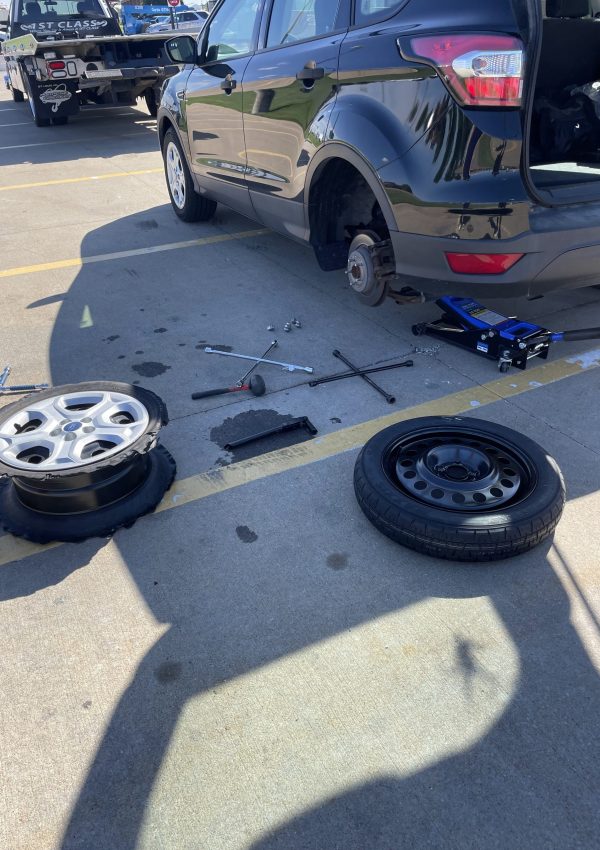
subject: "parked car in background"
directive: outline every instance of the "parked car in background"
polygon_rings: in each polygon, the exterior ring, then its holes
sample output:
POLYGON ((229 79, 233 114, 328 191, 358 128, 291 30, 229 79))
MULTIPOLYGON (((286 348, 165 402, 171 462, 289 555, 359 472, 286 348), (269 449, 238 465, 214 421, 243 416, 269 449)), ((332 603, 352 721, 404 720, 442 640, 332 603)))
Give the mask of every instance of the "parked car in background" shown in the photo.
MULTIPOLYGON (((185 31, 200 32, 202 29, 208 17, 208 13, 201 11, 188 10, 174 14, 175 28, 180 31, 185 31)), ((148 33, 169 31, 173 28, 170 17, 161 18, 161 19, 147 27, 146 31, 148 33)))
POLYGON ((280 232, 311 245, 322 270, 346 268, 350 284, 364 304, 379 305, 389 293, 399 301, 407 287, 434 295, 535 296, 563 287, 585 287, 600 281, 600 25, 588 0, 454 0, 449 4, 433 0, 265 0, 222 0, 210 16, 199 40, 177 34, 165 45, 172 59, 186 67, 164 86, 158 117, 159 136, 173 209, 185 221, 210 219, 218 201, 280 232))

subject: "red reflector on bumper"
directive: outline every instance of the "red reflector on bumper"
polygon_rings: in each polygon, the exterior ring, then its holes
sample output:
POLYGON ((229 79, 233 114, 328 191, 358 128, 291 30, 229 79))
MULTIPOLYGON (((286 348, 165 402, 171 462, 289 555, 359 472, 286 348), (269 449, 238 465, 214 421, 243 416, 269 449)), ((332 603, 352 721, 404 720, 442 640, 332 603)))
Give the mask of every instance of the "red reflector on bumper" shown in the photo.
POLYGON ((479 275, 496 275, 503 274, 515 265, 524 255, 523 253, 500 254, 478 254, 456 253, 446 252, 446 257, 450 267, 453 272, 458 274, 479 275))

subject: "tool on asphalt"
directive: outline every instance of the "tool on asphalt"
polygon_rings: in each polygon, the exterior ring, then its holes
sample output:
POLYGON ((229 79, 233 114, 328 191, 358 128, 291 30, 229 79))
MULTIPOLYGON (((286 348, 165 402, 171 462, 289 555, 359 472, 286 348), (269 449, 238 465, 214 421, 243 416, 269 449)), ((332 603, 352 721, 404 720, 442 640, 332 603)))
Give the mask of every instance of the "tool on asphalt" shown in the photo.
POLYGON ((501 372, 507 372, 511 366, 522 370, 526 369, 528 361, 535 357, 548 358, 550 343, 600 339, 600 327, 558 332, 554 332, 535 324, 499 314, 472 299, 447 295, 435 301, 444 313, 437 321, 413 325, 414 335, 428 335, 477 353, 496 361, 501 372))
POLYGON ((49 388, 49 384, 23 385, 6 386, 6 381, 11 373, 11 369, 10 365, 7 365, 0 374, 0 395, 14 393, 24 393, 40 391, 49 388))
POLYGON ((396 402, 396 398, 390 394, 373 381, 367 374, 364 374, 365 371, 357 367, 336 349, 332 352, 333 356, 341 360, 350 368, 355 375, 360 377, 376 390, 380 394, 384 397, 389 404, 393 404, 396 402))
MULTIPOLYGON (((257 368, 259 362, 257 362, 236 382, 236 386, 240 387, 244 384, 249 375, 257 368)), ((270 352, 270 351, 277 347, 278 342, 275 338, 262 356, 264 359, 270 352)))
POLYGON ((298 371, 304 371, 311 374, 315 373, 312 367, 296 365, 283 362, 265 359, 264 357, 260 358, 233 352, 227 352, 209 347, 205 347, 205 352, 218 354, 224 356, 234 357, 239 359, 243 359, 257 362, 258 363, 266 363, 270 365, 280 366, 287 371, 291 372, 298 371))
POLYGON ((224 445, 224 449, 228 451, 238 448, 252 442, 274 435, 287 432, 298 429, 306 430, 310 436, 314 436, 319 432, 306 416, 292 419, 264 431, 258 432, 228 443, 224 445))
POLYGON ((259 374, 255 374, 250 379, 248 384, 237 385, 230 387, 220 388, 192 393, 191 398, 195 400, 225 394, 243 391, 249 391, 255 396, 261 396, 265 394, 266 388, 264 380, 259 374))
POLYGON ((381 366, 335 374, 308 382, 310 387, 315 387, 319 385, 357 376, 368 375, 391 370, 403 367, 412 367, 414 364, 412 360, 407 360, 402 362, 381 366))

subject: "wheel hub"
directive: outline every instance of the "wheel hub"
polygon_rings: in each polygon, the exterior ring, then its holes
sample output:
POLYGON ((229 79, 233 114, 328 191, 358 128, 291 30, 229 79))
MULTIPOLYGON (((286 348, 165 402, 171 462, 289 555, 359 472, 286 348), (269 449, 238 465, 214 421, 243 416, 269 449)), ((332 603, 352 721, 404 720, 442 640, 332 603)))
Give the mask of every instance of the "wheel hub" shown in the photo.
POLYGON ((347 273, 350 285, 353 290, 360 294, 364 294, 372 290, 376 285, 375 271, 369 251, 364 247, 360 247, 350 253, 348 261, 347 273))
POLYGON ((478 440, 475 435, 429 435, 417 437, 397 448, 395 468, 397 484, 421 502, 453 510, 483 510, 496 509, 514 498, 528 479, 527 472, 519 459, 507 449, 482 438, 478 440))

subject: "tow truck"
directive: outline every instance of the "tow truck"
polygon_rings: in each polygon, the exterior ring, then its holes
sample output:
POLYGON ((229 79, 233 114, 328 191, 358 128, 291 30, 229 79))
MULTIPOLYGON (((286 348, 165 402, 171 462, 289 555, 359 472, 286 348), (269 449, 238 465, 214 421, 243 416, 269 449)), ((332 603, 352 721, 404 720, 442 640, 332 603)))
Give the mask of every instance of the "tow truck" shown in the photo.
POLYGON ((35 125, 40 126, 66 124, 70 116, 77 114, 81 105, 90 102, 97 104, 134 104, 137 98, 144 97, 151 115, 156 115, 158 94, 164 80, 180 69, 168 59, 164 46, 171 34, 159 33, 128 36, 122 34, 117 14, 105 0, 11 0, 8 23, 8 40, 4 42, 3 51, 6 62, 7 85, 15 102, 23 102, 27 98, 35 125))

